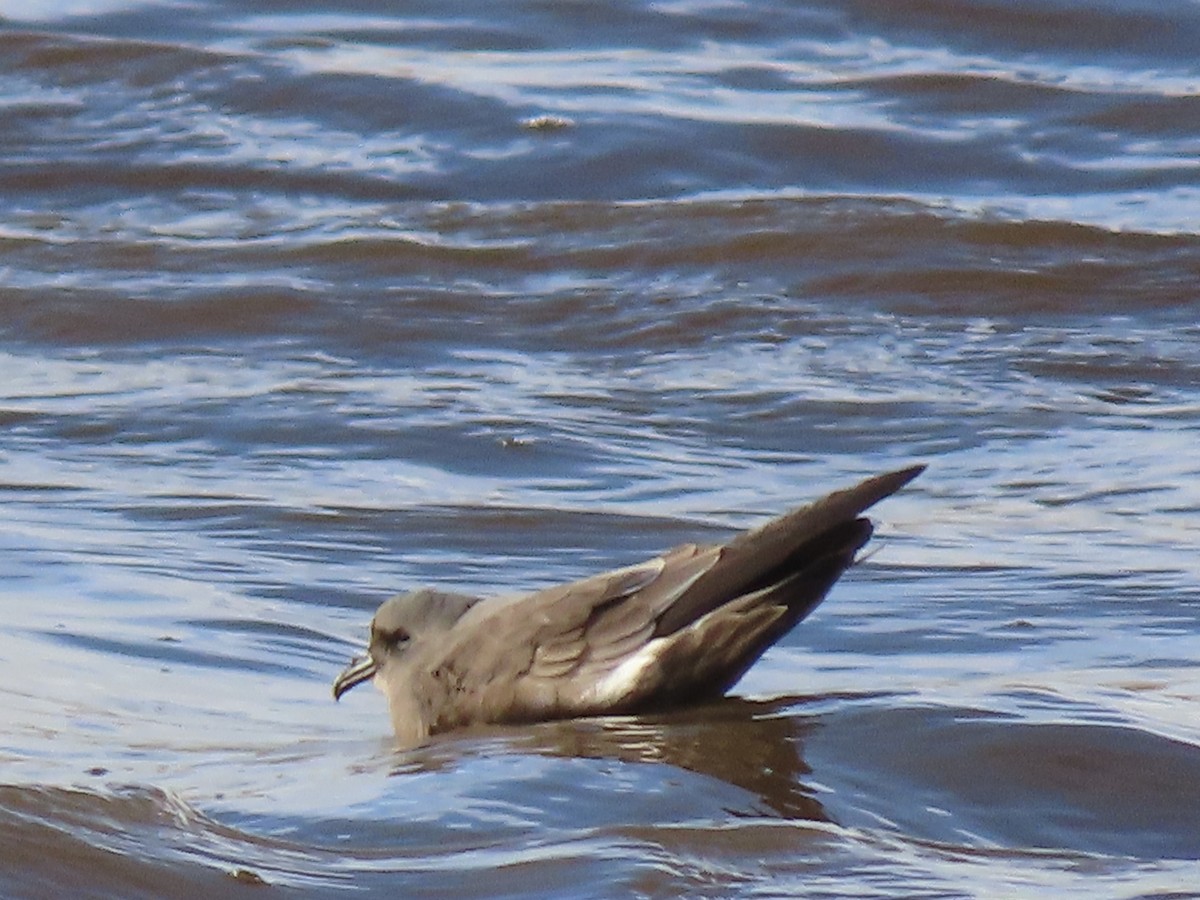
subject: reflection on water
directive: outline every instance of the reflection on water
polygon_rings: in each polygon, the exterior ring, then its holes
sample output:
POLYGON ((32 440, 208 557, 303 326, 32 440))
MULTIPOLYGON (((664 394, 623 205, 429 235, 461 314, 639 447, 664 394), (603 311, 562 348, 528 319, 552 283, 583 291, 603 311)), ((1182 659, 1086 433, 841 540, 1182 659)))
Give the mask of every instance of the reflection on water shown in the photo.
POLYGON ((821 804, 804 782, 810 771, 803 761, 803 736, 817 725, 786 713, 787 701, 755 702, 730 697, 721 702, 661 716, 547 723, 510 738, 510 747, 521 751, 547 752, 560 756, 668 766, 724 782, 753 795, 754 801, 733 813, 743 815, 773 813, 790 819, 828 821, 821 804))

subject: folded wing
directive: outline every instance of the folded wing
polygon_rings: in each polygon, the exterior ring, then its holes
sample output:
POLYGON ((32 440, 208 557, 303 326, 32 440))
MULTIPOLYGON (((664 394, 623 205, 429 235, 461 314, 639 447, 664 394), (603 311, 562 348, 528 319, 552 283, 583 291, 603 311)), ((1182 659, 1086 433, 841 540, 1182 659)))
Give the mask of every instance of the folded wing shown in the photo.
POLYGON ((629 712, 719 695, 727 691, 762 654, 817 606, 872 534, 872 525, 859 514, 917 476, 924 467, 915 467, 873 478, 776 519, 721 546, 685 544, 647 562, 500 603, 482 604, 465 614, 431 678, 441 683, 428 694, 447 698, 441 710, 434 711, 434 731, 474 721, 524 721, 593 714, 629 712))

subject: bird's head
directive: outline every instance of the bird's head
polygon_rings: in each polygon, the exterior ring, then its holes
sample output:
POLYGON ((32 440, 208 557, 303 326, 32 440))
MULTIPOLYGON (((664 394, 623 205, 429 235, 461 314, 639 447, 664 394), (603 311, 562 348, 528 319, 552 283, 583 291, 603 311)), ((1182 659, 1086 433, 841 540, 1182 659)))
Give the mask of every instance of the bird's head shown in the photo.
POLYGON ((420 642, 434 640, 446 635, 466 611, 481 598, 426 589, 393 597, 384 602, 377 611, 371 623, 369 642, 366 655, 354 658, 335 680, 333 686, 334 699, 338 699, 353 687, 382 673, 410 654, 420 642))

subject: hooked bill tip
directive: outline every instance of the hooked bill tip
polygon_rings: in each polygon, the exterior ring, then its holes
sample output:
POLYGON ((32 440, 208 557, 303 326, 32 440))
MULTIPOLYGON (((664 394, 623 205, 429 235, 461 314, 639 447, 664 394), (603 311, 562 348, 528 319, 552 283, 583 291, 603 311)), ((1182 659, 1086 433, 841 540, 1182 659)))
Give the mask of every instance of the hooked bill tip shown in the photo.
POLYGON ((335 701, 352 688, 363 682, 372 679, 376 672, 376 662, 368 655, 361 657, 355 657, 350 663, 335 679, 332 686, 332 690, 335 701))

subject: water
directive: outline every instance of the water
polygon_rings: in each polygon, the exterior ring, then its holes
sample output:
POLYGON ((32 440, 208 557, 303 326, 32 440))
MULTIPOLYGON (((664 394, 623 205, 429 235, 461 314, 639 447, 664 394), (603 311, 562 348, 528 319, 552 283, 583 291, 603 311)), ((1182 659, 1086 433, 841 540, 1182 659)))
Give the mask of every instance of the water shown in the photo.
POLYGON ((0 739, 0 896, 151 897, 241 894, 435 896, 1200 897, 1200 318, 1200 67, 1200 6, 1179 2, 513 4, 156 3, 0 3, 0 668, 7 708, 0 739), (508 593, 627 564, 685 540, 716 540, 836 485, 917 460, 930 471, 877 509, 877 552, 843 579, 822 609, 759 662, 727 702, 662 716, 479 730, 397 753, 381 697, 363 688, 334 705, 328 691, 383 596, 419 585, 508 593))

